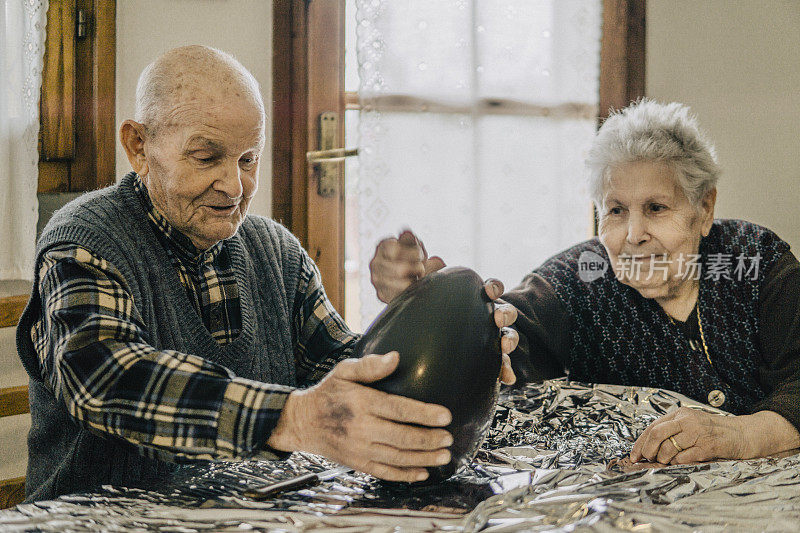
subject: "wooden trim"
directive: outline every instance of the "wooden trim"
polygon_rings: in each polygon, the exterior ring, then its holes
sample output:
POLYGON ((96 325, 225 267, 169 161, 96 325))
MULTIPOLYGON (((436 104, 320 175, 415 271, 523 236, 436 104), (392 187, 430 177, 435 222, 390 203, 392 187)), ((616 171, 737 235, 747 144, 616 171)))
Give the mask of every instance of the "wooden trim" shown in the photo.
POLYGON ((272 217, 287 226, 306 248, 308 241, 308 205, 307 201, 308 181, 308 169, 305 155, 308 150, 308 74, 307 45, 308 41, 307 2, 298 2, 294 0, 275 0, 273 6, 273 51, 272 176, 272 217))
POLYGON ((603 0, 603 27, 601 45, 599 102, 599 123, 607 117, 610 109, 619 109, 625 107, 631 102, 645 95, 645 68, 646 0, 603 0))
MULTIPOLYGON (((603 0, 603 21, 600 56, 598 127, 609 115, 610 110, 623 108, 639 98, 645 96, 646 62, 646 0, 603 0)), ((594 219, 594 234, 598 235, 598 217, 593 205, 594 219)))
POLYGON ((358 93, 354 91, 346 91, 345 94, 345 106, 346 110, 359 110, 362 108, 358 93))
POLYGON ((42 92, 40 102, 41 125, 40 130, 40 158, 45 161, 68 159, 74 158, 75 148, 76 62, 75 55, 75 2, 61 0, 52 0, 49 5, 47 16, 48 37, 45 43, 44 63, 42 79, 42 92))
POLYGON ((13 295, 15 296, 4 297, 0 298, 0 328, 16 326, 23 311, 28 301, 28 295, 13 295))
POLYGON ((399 113, 404 112, 418 113, 423 112, 453 114, 471 114, 475 112, 482 115, 500 115, 533 116, 566 119, 594 119, 597 114, 597 107, 593 105, 580 103, 564 103, 556 105, 537 104, 502 98, 482 98, 474 105, 451 104, 430 99, 397 94, 395 95, 383 95, 367 98, 362 98, 358 104, 359 108, 366 110, 374 110, 399 113))
POLYGON ((25 476, 0 481, 0 509, 5 509, 13 507, 23 502, 25 498, 25 476))
POLYGON ((9 387, 0 389, 0 418, 29 413, 29 405, 28 386, 24 385, 22 386, 9 387))
MULTIPOLYGON (((326 112, 336 112, 339 116, 335 148, 343 147, 345 115, 344 78, 345 0, 329 0, 324 2, 309 2, 307 10, 307 52, 306 61, 307 83, 307 147, 320 150, 320 115, 326 112)), ((336 171, 337 176, 336 193, 331 196, 323 196, 318 193, 318 174, 310 172, 310 167, 306 165, 307 199, 307 251, 320 269, 326 292, 333 307, 343 315, 344 297, 344 196, 344 164, 340 162, 328 162, 328 168, 336 171)))
POLYGON ((338 194, 333 197, 323 197, 318 194, 313 168, 307 161, 306 153, 318 149, 318 120, 321 112, 334 111, 339 113, 339 141, 344 139, 344 78, 341 52, 344 45, 344 0, 309 1, 275 0, 273 4, 273 19, 272 208, 272 217, 283 223, 296 235, 318 265, 330 300, 338 310, 342 311, 344 276, 343 262, 344 250, 344 193, 343 164, 327 162, 340 167, 338 194))
POLYGON ((308 192, 309 188, 308 167, 305 157, 306 152, 309 151, 308 136, 308 102, 309 94, 308 65, 309 61, 308 50, 308 13, 309 1, 301 2, 294 1, 292 17, 292 85, 291 118, 290 128, 291 132, 291 203, 292 207, 291 230, 300 240, 304 247, 308 250, 308 192))
POLYGON ((93 124, 96 156, 95 165, 95 181, 93 188, 108 186, 116 183, 116 115, 115 110, 116 92, 116 0, 96 0, 92 63, 94 94, 93 103, 95 120, 93 124))
MULTIPOLYGON (((294 26, 293 22, 296 11, 293 0, 273 0, 273 25, 272 96, 272 217, 285 225, 299 237, 293 222, 293 156, 293 95, 295 62, 294 51, 294 26)), ((297 10, 303 10, 302 6, 297 6, 297 10)))

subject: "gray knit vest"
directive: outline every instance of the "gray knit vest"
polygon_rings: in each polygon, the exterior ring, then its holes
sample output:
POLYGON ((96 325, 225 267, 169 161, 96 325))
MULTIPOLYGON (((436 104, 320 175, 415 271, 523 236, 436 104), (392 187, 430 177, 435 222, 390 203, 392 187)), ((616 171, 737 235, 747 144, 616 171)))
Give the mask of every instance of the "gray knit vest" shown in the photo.
POLYGON ((302 254, 299 242, 283 226, 266 218, 248 215, 234 236, 227 240, 241 298, 242 328, 240 335, 229 344, 221 345, 212 337, 192 305, 167 254, 148 220, 144 208, 133 187, 135 174, 129 173, 118 185, 83 195, 58 211, 44 229, 37 246, 36 272, 31 298, 20 320, 17 332, 18 353, 30 377, 30 400, 32 425, 28 438, 29 455, 26 492, 28 501, 51 498, 61 494, 90 490, 104 484, 134 486, 165 478, 177 469, 177 465, 142 456, 136 447, 118 438, 98 435, 80 427, 68 413, 62 400, 57 399, 41 369, 31 338, 31 328, 42 312, 38 274, 43 255, 49 248, 62 243, 75 243, 91 250, 115 266, 123 276, 145 328, 148 343, 158 349, 169 349, 200 356, 226 367, 238 376, 269 383, 295 385, 293 313, 302 254))

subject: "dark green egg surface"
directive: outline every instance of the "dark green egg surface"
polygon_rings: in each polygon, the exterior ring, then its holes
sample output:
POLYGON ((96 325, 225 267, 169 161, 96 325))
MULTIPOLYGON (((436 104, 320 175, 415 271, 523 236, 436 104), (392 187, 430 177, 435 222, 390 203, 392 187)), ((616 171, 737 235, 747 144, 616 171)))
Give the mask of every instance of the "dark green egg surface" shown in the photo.
POLYGON ((354 357, 399 351, 399 363, 395 373, 371 385, 379 390, 447 407, 452 412, 452 422, 447 428, 453 436, 452 459, 448 465, 429 468, 429 483, 448 478, 472 459, 481 443, 492 420, 499 389, 498 380, 501 362, 499 331, 493 319, 494 304, 485 295, 482 279, 471 269, 455 267, 430 274, 415 283, 393 300, 371 325, 354 348, 354 357))

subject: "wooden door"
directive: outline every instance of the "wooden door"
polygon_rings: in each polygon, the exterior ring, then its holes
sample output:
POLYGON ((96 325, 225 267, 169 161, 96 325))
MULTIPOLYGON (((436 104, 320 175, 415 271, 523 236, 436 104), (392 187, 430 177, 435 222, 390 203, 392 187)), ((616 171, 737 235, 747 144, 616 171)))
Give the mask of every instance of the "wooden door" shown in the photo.
POLYGON ((283 223, 298 237, 321 271, 324 285, 331 302, 340 313, 344 313, 344 188, 343 163, 338 159, 315 163, 309 161, 308 154, 324 148, 342 148, 344 136, 344 22, 345 0, 275 0, 273 14, 273 113, 272 117, 273 151, 273 218, 283 223))

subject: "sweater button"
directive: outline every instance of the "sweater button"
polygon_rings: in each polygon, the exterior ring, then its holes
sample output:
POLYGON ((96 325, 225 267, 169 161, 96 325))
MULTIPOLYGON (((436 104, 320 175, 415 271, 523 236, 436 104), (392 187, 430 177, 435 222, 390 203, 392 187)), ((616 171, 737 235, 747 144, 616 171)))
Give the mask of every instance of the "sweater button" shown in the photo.
POLYGON ((713 407, 717 408, 723 405, 725 401, 725 395, 722 391, 718 390, 712 390, 708 395, 708 403, 713 407))

